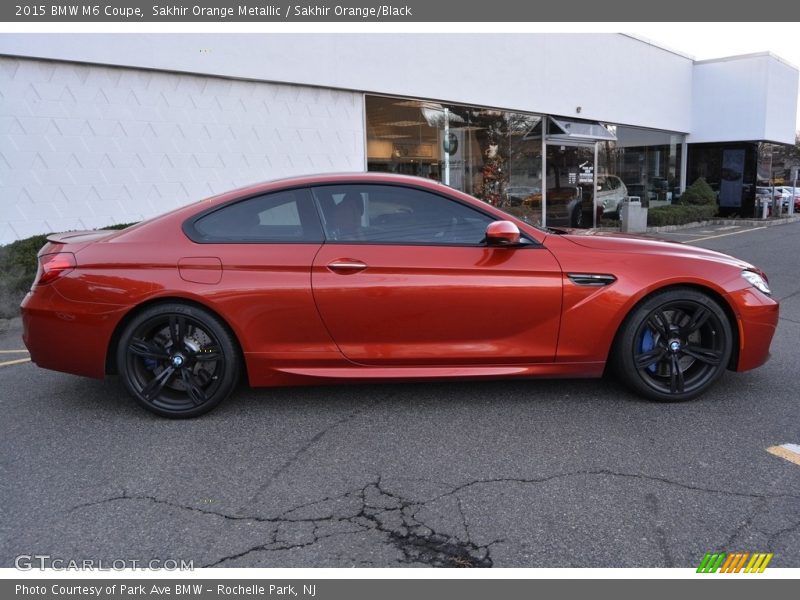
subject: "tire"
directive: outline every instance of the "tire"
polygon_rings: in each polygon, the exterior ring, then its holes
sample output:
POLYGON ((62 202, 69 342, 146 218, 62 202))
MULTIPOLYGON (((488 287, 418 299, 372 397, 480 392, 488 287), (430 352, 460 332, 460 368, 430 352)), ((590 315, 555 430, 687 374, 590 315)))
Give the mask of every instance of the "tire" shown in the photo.
POLYGON ((732 353, 733 339, 731 325, 722 307, 712 298, 706 294, 690 288, 673 288, 650 296, 634 308, 623 324, 613 350, 612 361, 618 375, 628 387, 648 399, 665 402, 685 401, 697 397, 713 385, 726 369, 732 353))
POLYGON ((170 418, 190 418, 209 412, 231 394, 239 379, 240 364, 238 348, 232 334, 218 318, 207 311, 181 302, 156 305, 146 309, 132 319, 121 335, 117 352, 117 369, 126 387, 140 405, 158 415, 170 418))

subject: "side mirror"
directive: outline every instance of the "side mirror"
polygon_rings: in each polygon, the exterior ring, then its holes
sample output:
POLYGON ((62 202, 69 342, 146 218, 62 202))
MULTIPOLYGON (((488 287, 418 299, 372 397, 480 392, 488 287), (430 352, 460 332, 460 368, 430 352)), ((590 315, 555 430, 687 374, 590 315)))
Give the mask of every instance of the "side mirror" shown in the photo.
POLYGON ((520 232, 518 228, 513 222, 507 221, 494 221, 487 226, 485 236, 486 241, 488 245, 493 246, 515 245, 520 243, 520 232))

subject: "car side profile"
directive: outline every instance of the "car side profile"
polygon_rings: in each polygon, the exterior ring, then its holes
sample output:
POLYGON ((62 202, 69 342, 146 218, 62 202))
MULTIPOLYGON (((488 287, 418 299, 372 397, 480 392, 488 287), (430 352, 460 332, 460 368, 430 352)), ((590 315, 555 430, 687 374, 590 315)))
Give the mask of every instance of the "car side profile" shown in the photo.
POLYGON ((39 254, 39 273, 22 306, 25 343, 38 366, 99 379, 116 372, 132 396, 145 408, 165 417, 192 417, 211 410, 232 393, 242 376, 254 387, 388 380, 601 376, 609 365, 636 393, 658 401, 688 400, 706 391, 726 370, 745 371, 765 363, 778 318, 778 303, 771 297, 766 276, 753 265, 716 252, 646 238, 535 227, 443 184, 413 177, 365 173, 300 177, 246 187, 203 200, 120 231, 73 232, 51 235, 39 254))

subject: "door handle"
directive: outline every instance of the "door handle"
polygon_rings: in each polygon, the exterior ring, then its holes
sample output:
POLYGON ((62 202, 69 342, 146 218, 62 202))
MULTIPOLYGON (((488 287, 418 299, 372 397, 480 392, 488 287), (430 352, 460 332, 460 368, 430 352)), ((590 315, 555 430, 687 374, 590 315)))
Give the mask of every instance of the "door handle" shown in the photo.
POLYGON ((367 264, 361 261, 352 259, 338 259, 328 263, 327 268, 331 271, 338 274, 349 274, 362 271, 367 268, 367 264))

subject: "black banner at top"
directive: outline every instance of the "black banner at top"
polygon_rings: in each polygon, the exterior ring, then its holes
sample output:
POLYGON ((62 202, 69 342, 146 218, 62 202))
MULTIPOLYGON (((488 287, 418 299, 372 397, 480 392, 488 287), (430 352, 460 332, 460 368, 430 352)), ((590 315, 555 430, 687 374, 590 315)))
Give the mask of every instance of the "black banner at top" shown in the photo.
POLYGON ((463 22, 704 22, 790 22, 800 20, 800 2, 773 0, 716 2, 691 0, 671 0, 667 2, 643 2, 639 0, 572 0, 568 2, 522 2, 518 0, 386 0, 379 2, 364 0, 321 0, 299 4, 276 0, 122 0, 14 0, 0 4, 0 22, 143 22, 463 22))

